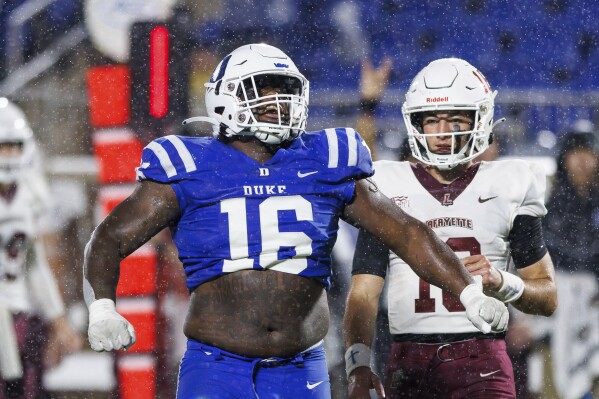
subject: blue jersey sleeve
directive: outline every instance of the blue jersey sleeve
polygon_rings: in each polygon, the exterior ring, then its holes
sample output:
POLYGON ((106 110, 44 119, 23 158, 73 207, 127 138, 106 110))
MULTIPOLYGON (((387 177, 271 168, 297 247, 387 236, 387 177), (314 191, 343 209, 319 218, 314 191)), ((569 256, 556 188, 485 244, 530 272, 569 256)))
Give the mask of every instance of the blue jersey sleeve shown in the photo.
POLYGON ((351 128, 330 128, 320 132, 308 133, 308 141, 314 141, 313 147, 318 149, 321 154, 322 163, 325 163, 328 174, 332 180, 339 183, 342 182, 362 179, 373 175, 374 171, 370 151, 367 145, 361 137, 358 132, 351 128))
POLYGON ((150 180, 162 183, 173 183, 179 181, 197 169, 195 160, 185 143, 180 137, 171 135, 157 139, 148 144, 143 150, 141 164, 136 170, 137 181, 150 180))

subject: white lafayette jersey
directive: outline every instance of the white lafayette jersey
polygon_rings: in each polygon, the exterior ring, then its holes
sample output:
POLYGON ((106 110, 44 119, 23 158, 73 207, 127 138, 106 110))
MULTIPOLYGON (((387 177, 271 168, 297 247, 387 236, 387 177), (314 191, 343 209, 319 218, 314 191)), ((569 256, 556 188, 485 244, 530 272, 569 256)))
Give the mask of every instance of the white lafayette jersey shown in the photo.
MULTIPOLYGON (((448 185, 440 183, 424 170, 423 166, 406 162, 376 161, 374 179, 381 191, 410 215, 424 222, 461 257, 483 253, 497 269, 505 270, 509 264, 510 252, 508 237, 516 215, 540 217, 547 213, 544 205, 545 185, 545 174, 534 165, 520 160, 506 160, 474 164, 463 176, 448 185)), ((479 332, 466 317, 461 301, 449 294, 419 278, 401 258, 390 251, 389 268, 387 275, 389 320, 391 334, 438 334, 479 332)))
MULTIPOLYGON (((31 287, 28 282, 28 270, 32 262, 36 262, 34 252, 34 237, 39 233, 38 229, 39 221, 46 208, 40 193, 25 183, 14 186, 14 191, 5 196, 0 196, 0 303, 13 312, 30 312, 35 305, 32 298, 31 287)), ((46 281, 46 284, 51 284, 51 281, 46 281)))

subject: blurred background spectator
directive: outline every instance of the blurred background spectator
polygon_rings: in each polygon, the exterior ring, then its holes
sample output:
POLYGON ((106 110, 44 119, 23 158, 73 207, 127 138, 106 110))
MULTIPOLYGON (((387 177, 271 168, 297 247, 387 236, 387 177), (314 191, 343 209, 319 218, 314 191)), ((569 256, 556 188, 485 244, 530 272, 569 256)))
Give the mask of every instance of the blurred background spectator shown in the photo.
POLYGON ((581 120, 561 138, 557 160, 557 170, 553 181, 551 194, 547 206, 550 214, 545 218, 545 236, 557 269, 563 272, 573 273, 586 272, 599 278, 599 156, 593 124, 587 120, 581 120))
MULTIPOLYGON (((591 391, 599 376, 599 156, 596 133, 593 123, 587 120, 579 120, 567 131, 558 144, 557 168, 547 206, 548 214, 544 220, 545 238, 556 267, 559 302, 558 310, 550 320, 545 340, 551 350, 551 362, 544 362, 548 371, 548 376, 559 396, 566 398, 578 398, 591 391)), ((540 330, 532 330, 538 334, 540 330)))

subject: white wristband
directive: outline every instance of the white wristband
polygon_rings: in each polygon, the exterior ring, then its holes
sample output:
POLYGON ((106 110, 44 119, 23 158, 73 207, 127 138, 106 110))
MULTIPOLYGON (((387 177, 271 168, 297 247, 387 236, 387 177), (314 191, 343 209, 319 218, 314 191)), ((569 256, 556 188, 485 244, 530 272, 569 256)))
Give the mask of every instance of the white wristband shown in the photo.
POLYGON ((467 285, 460 294, 459 298, 464 307, 468 308, 469 304, 479 297, 484 297, 482 290, 482 286, 477 283, 467 285))
POLYGON ((370 368, 371 352, 369 347, 362 343, 357 343, 350 346, 345 353, 346 375, 347 373, 348 378, 352 371, 359 367, 366 367, 370 368))
POLYGON ((495 295, 497 299, 501 300, 502 302, 507 303, 513 302, 519 299, 523 293, 524 289, 524 284, 523 280, 519 277, 511 273, 501 270, 499 270, 502 276, 503 281, 502 285, 495 295))

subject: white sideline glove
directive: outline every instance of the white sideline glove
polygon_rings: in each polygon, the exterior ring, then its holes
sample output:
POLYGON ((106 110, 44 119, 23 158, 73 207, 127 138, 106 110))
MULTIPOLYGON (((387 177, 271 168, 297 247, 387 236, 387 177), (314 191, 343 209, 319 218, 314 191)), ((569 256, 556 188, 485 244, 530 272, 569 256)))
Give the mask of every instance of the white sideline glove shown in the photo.
POLYGON ((125 351, 136 342, 136 338, 133 326, 123 317, 117 312, 114 301, 107 298, 103 298, 92 302, 89 306, 89 315, 88 338, 92 349, 98 352, 124 349, 125 351))
POLYGON ((497 332, 502 332, 506 330, 508 325, 509 315, 507 307, 500 301, 496 299, 483 294, 481 285, 475 284, 470 284, 464 288, 460 295, 460 302, 464 305, 468 319, 472 322, 474 326, 484 333, 497 332))

